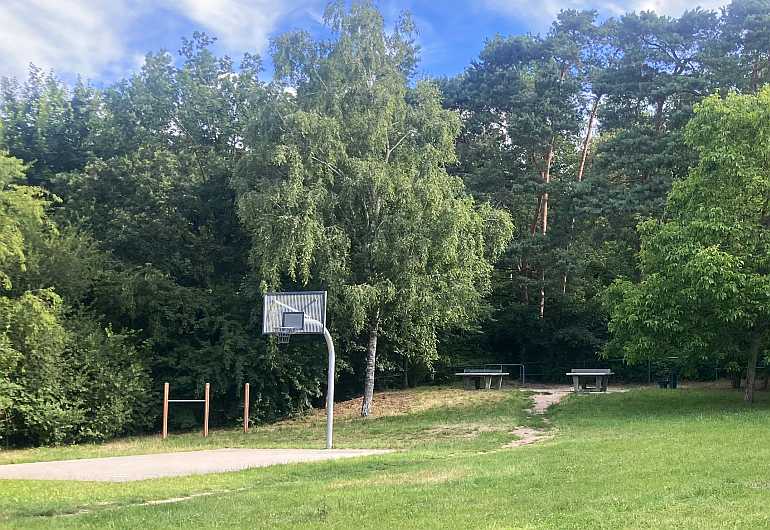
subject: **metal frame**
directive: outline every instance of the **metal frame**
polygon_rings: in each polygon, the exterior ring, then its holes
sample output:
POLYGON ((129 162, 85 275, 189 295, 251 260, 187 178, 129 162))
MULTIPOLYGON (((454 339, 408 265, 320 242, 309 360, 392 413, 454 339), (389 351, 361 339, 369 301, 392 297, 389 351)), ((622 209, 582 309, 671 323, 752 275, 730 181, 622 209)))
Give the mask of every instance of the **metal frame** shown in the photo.
POLYGON ((485 368, 494 366, 495 367, 500 367, 500 371, 502 371, 503 367, 510 366, 519 366, 519 374, 520 384, 524 385, 526 383, 525 379, 526 373, 525 365, 522 363, 489 363, 485 364, 485 368))

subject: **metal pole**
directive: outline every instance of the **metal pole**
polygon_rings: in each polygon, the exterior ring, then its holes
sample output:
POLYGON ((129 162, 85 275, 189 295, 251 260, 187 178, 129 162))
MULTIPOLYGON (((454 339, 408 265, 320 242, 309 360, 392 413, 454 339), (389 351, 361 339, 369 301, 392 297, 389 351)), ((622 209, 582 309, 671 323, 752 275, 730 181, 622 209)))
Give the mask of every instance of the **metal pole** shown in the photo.
POLYGON ((335 351, 331 335, 325 326, 323 330, 324 337, 326 341, 328 353, 327 393, 326 400, 327 421, 326 436, 326 448, 330 450, 333 446, 333 419, 334 397, 335 361, 335 351))
POLYGON ((244 391, 244 404, 243 423, 244 433, 248 433, 249 427, 249 398, 250 384, 245 382, 244 391))
POLYGON ((205 382, 205 388, 204 392, 205 396, 204 409, 204 417, 203 436, 206 437, 208 436, 209 418, 209 406, 210 384, 205 382))

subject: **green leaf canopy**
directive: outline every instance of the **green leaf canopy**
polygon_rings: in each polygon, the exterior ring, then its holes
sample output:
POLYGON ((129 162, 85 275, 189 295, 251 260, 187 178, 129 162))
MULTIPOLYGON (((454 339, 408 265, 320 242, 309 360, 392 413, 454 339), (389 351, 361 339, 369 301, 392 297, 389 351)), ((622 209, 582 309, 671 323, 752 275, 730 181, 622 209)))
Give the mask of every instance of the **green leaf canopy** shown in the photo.
POLYGON ((442 108, 439 91, 434 84, 420 82, 411 88, 409 81, 417 53, 409 17, 401 18, 392 32, 385 32, 381 15, 368 4, 355 4, 348 13, 337 3, 328 8, 325 18, 335 37, 327 42, 317 42, 304 32, 285 34, 272 44, 278 82, 273 87, 277 102, 255 116, 250 155, 244 159, 235 179, 240 215, 253 240, 251 258, 265 288, 278 286, 285 280, 306 284, 314 282, 330 289, 337 328, 354 334, 372 329, 385 331, 402 350, 418 352, 428 358, 435 354, 436 329, 461 324, 474 317, 489 286, 491 263, 509 241, 513 229, 508 214, 477 204, 465 191, 461 179, 447 175, 446 166, 456 161, 454 143, 461 125, 456 113, 442 108))
POLYGON ((748 357, 749 373, 756 364, 756 355, 765 348, 770 326, 770 218, 768 211, 770 200, 770 87, 754 95, 732 94, 723 99, 717 96, 708 97, 696 107, 696 114, 686 129, 686 141, 698 152, 699 162, 686 179, 675 184, 669 196, 665 221, 649 220, 639 226, 642 243, 640 254, 642 279, 638 284, 622 279, 608 289, 608 300, 611 313, 609 350, 619 352, 632 361, 674 354, 689 359, 735 356, 748 357))

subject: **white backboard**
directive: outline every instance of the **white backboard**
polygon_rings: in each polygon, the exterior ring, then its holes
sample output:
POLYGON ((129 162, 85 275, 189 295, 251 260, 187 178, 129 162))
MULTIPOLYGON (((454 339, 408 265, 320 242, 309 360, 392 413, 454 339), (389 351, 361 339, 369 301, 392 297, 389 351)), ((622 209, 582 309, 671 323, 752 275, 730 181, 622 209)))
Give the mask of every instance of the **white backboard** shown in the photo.
POLYGON ((294 292, 267 293, 264 298, 263 325, 263 334, 276 334, 289 327, 292 334, 323 334, 326 323, 326 291, 303 291, 294 292))

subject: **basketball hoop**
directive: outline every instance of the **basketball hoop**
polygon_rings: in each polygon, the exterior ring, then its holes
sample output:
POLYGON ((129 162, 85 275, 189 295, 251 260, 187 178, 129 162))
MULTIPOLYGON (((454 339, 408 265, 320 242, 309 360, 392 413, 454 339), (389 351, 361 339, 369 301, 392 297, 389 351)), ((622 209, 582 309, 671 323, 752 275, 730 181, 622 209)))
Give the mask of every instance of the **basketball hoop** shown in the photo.
POLYGON ((294 327, 278 327, 275 333, 277 340, 277 344, 288 344, 290 341, 290 336, 294 331, 294 327))
POLYGON ((335 367, 336 357, 332 338, 326 326, 326 291, 303 291, 301 292, 281 292, 265 293, 263 303, 263 334, 276 336, 277 344, 288 344, 292 334, 305 335, 323 335, 327 346, 328 360, 326 402, 327 421, 326 430, 326 447, 330 450, 333 446, 333 422, 335 367))

